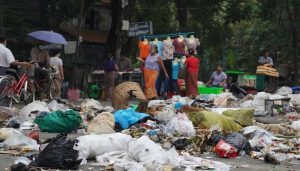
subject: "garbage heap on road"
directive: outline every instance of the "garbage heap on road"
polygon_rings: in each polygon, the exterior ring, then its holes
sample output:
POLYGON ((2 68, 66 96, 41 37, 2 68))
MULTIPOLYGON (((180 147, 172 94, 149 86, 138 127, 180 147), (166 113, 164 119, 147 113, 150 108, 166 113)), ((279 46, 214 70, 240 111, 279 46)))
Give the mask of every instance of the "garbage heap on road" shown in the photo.
POLYGON ((11 166, 11 170, 35 168, 66 169, 66 170, 77 169, 82 165, 87 165, 93 167, 99 167, 105 170, 130 171, 183 169, 188 171, 200 169, 205 170, 228 171, 232 166, 205 158, 203 154, 212 153, 221 158, 235 158, 241 156, 246 156, 269 163, 278 164, 300 158, 300 117, 299 113, 300 99, 300 94, 292 94, 290 88, 282 87, 274 95, 263 92, 253 95, 248 95, 239 100, 230 93, 223 93, 216 95, 200 95, 195 99, 177 96, 167 100, 152 100, 147 102, 143 101, 138 105, 130 105, 126 96, 126 103, 115 105, 115 109, 110 106, 103 106, 99 101, 91 99, 84 100, 80 106, 69 105, 68 101, 60 100, 48 103, 36 101, 19 110, 1 107, 0 118, 3 126, 0 130, 1 148, 2 153, 20 156, 11 166), (56 137, 43 141, 38 137, 41 132, 59 133, 56 137), (77 139, 67 139, 67 133, 77 133, 77 139))

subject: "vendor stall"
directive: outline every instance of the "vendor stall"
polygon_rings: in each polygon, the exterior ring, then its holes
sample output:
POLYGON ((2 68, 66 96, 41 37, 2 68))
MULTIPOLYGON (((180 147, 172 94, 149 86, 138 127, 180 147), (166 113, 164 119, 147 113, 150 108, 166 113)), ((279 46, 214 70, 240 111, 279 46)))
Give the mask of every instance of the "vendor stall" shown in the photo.
POLYGON ((256 75, 257 73, 256 82, 256 88, 258 91, 275 92, 277 88, 279 74, 276 69, 271 67, 268 65, 264 65, 262 66, 258 66, 257 68, 256 75))
MULTIPOLYGON (((104 74, 105 74, 104 70, 95 70, 89 75, 88 82, 89 86, 87 91, 90 98, 92 98, 96 99, 100 97, 101 93, 104 89, 104 84, 105 86, 104 79, 104 74)), ((129 71, 127 72, 116 72, 116 85, 118 85, 120 83, 127 81, 136 82, 140 84, 142 87, 143 83, 143 77, 142 72, 134 71, 129 71)))

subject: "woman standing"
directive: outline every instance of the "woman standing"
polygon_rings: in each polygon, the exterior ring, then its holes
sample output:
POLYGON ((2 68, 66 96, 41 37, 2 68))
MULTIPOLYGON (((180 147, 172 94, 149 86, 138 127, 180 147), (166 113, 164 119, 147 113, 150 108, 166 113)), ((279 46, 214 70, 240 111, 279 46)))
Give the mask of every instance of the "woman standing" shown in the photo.
POLYGON ((198 78, 199 66, 200 60, 194 56, 195 51, 193 50, 195 49, 189 49, 188 53, 189 51, 188 57, 185 62, 186 72, 185 78, 186 86, 186 96, 194 98, 198 95, 197 86, 198 78))
POLYGON ((145 94, 148 100, 157 98, 157 93, 155 85, 158 76, 159 68, 161 68, 162 69, 165 75, 166 79, 170 78, 169 77, 167 73, 163 63, 157 51, 157 47, 158 46, 154 45, 150 47, 150 54, 146 59, 145 61, 139 57, 138 60, 139 60, 144 63, 145 63, 144 73, 145 89, 145 94))
POLYGON ((105 90, 106 96, 111 99, 113 91, 115 86, 116 72, 118 69, 116 61, 113 58, 112 54, 110 53, 109 53, 106 60, 105 59, 104 64, 105 78, 104 76, 105 84, 105 90))

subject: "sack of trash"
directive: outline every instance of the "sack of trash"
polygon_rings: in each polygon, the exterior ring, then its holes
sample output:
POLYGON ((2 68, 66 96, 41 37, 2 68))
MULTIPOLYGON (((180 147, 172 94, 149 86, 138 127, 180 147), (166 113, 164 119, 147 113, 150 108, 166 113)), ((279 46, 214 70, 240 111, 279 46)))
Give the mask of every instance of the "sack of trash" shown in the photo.
POLYGON ((139 113, 135 111, 131 108, 130 108, 126 110, 119 110, 116 112, 114 114, 115 119, 115 123, 120 125, 122 129, 126 129, 135 124, 143 120, 143 119, 147 119, 150 115, 143 113, 139 113))
POLYGON ((300 120, 296 121, 293 121, 291 125, 291 129, 292 128, 295 130, 300 131, 300 120))
POLYGON ((233 118, 235 122, 244 127, 252 125, 252 121, 255 109, 241 109, 237 110, 228 110, 224 112, 223 113, 224 116, 232 117, 233 118))
POLYGON ((128 151, 128 144, 131 140, 132 142, 132 137, 129 135, 124 134, 120 133, 115 133, 111 134, 104 134, 98 135, 94 134, 81 136, 77 138, 78 142, 74 145, 74 149, 79 151, 79 154, 78 159, 82 159, 82 160, 81 164, 85 164, 87 163, 87 159, 93 159, 97 156, 101 155, 105 153, 116 151, 128 151))
POLYGON ((193 124, 186 115, 187 114, 180 114, 182 113, 178 114, 170 120, 167 124, 165 128, 165 132, 166 131, 170 133, 178 133, 184 136, 190 137, 195 136, 196 132, 194 128, 193 124))
POLYGON ((44 102, 39 101, 35 101, 31 103, 22 108, 19 113, 20 119, 25 120, 32 120, 32 122, 35 118, 37 113, 42 112, 50 112, 50 110, 48 108, 47 104, 44 102))
POLYGON ((39 154, 35 160, 30 164, 31 166, 42 167, 53 169, 75 170, 77 170, 81 161, 82 160, 78 160, 78 151, 72 148, 77 141, 75 140, 67 140, 67 135, 65 134, 59 134, 49 142, 49 143, 39 154))
POLYGON ((135 82, 131 82, 127 81, 128 82, 124 82, 116 86, 113 93, 112 103, 114 108, 117 109, 127 109, 129 106, 129 100, 131 97, 131 95, 141 101, 147 101, 146 97, 144 94, 142 89, 141 88, 139 83, 135 82))
POLYGON ((235 132, 239 131, 242 127, 237 123, 230 117, 224 116, 214 112, 204 111, 199 112, 189 113, 188 115, 194 126, 199 128, 208 129, 217 126, 220 128, 221 128, 222 132, 227 133, 234 131, 235 132))
POLYGON ((109 133, 113 133, 115 132, 114 130, 115 122, 114 117, 111 113, 107 112, 102 112, 104 113, 99 114, 89 123, 87 131, 88 134, 100 134, 109 133))
POLYGON ((58 111, 36 117, 36 118, 34 121, 39 127, 42 132, 61 133, 69 133, 73 131, 77 130, 82 122, 82 119, 78 112, 71 110, 69 110, 64 112, 62 111, 58 111))

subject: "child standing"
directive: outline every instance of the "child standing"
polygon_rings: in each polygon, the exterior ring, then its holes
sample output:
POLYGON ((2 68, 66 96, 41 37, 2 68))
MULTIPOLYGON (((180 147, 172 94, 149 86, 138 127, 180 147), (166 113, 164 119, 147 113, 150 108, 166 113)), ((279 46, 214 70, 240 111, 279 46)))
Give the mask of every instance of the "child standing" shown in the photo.
POLYGON ((179 59, 177 58, 175 58, 172 62, 172 70, 171 85, 171 89, 173 94, 178 95, 179 93, 178 79, 180 70, 181 68, 181 63, 179 59))

